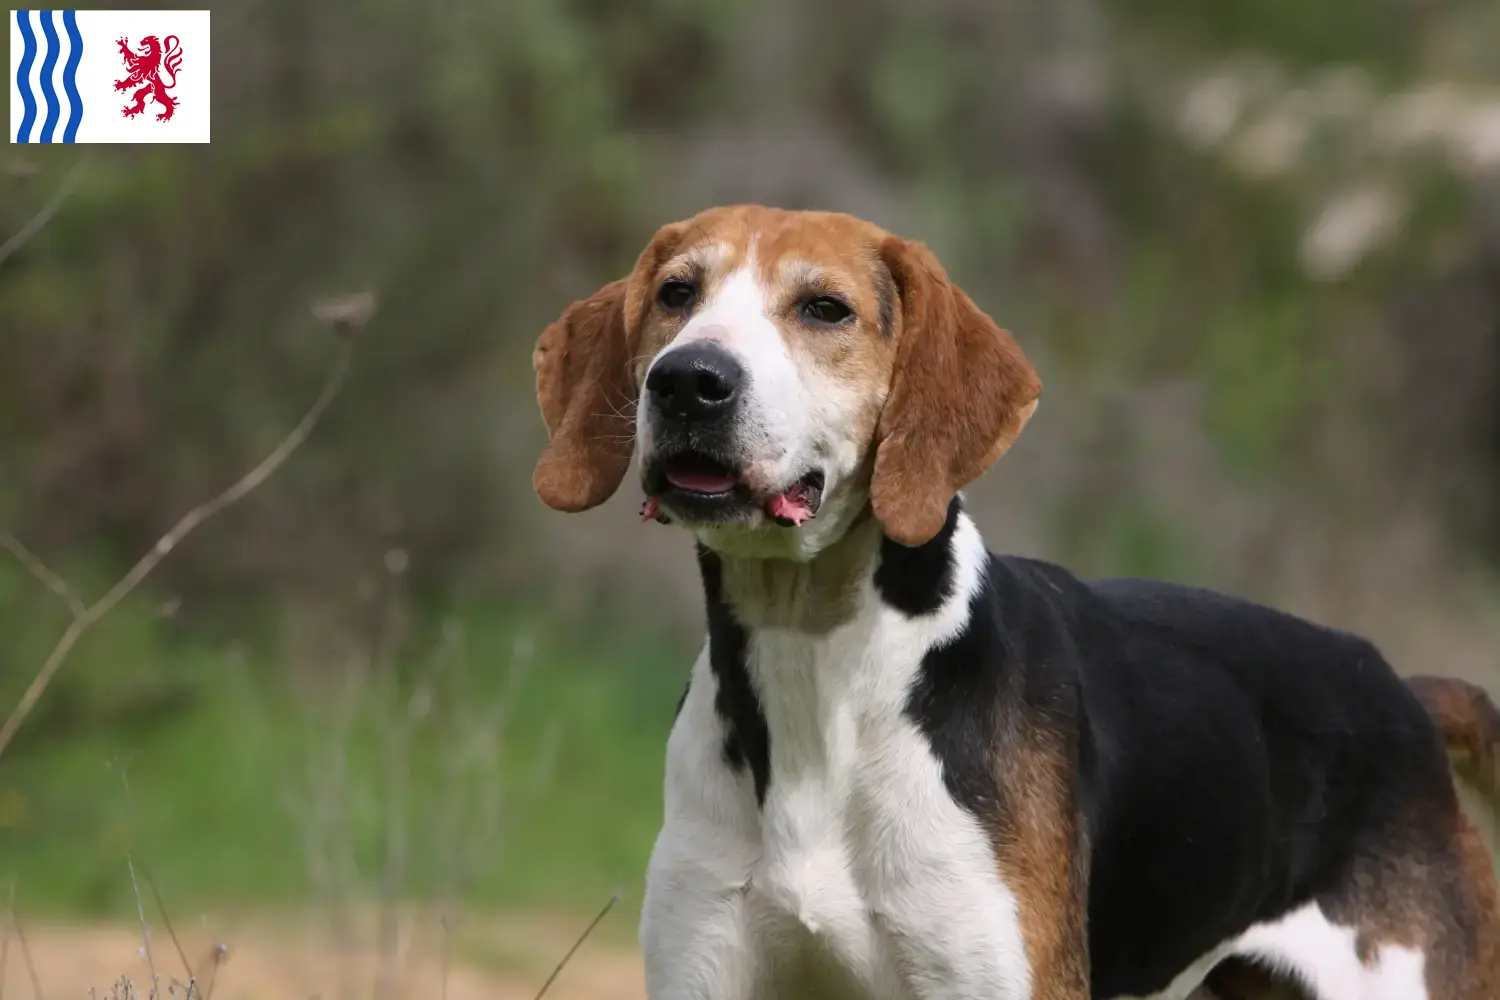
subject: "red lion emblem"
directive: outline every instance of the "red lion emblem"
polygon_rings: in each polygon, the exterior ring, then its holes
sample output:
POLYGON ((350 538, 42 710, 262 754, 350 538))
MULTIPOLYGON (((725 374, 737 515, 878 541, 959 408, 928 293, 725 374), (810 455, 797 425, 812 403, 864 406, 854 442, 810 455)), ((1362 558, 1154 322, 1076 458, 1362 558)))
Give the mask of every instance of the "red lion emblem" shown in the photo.
POLYGON ((178 101, 166 92, 174 87, 183 56, 178 36, 168 35, 164 44, 155 36, 144 36, 138 51, 132 51, 126 37, 117 40, 129 77, 115 82, 114 89, 121 92, 137 87, 133 95, 134 103, 123 108, 123 116, 130 119, 144 112, 147 98, 152 98, 163 110, 155 117, 159 122, 172 119, 178 101))

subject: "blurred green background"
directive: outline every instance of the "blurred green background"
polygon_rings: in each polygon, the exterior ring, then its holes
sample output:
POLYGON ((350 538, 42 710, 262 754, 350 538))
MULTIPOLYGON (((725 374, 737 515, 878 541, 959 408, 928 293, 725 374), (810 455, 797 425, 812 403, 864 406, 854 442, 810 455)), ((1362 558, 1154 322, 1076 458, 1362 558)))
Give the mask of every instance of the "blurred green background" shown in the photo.
MULTIPOLYGON (((851 211, 932 245, 973 297, 1016 334, 1048 384, 1042 407, 1015 450, 970 496, 992 547, 1054 558, 1085 574, 1151 574, 1226 588, 1374 636, 1402 668, 1495 680, 1500 594, 1500 7, 1489 0, 512 0, 243 0, 214 8, 213 144, 194 148, 10 147, 0 154, 0 241, 21 230, 65 184, 60 211, 0 265, 0 530, 10 530, 90 598, 98 596, 186 510, 229 484, 287 434, 317 393, 339 346, 308 309, 319 297, 372 289, 380 310, 360 335, 347 385, 310 441, 272 481, 189 538, 129 600, 88 633, 0 764, 0 869, 26 913, 79 919, 134 911, 126 856, 148 865, 164 898, 184 910, 403 899, 522 911, 590 912, 618 888, 631 910, 659 815, 663 740, 698 640, 699 599, 687 540, 633 518, 633 492, 577 518, 546 512, 529 491, 530 465, 542 440, 528 355, 537 332, 569 302, 624 272, 656 226, 714 204, 747 201, 851 211)), ((15 561, 0 558, 0 709, 8 711, 67 624, 67 610, 15 561)))

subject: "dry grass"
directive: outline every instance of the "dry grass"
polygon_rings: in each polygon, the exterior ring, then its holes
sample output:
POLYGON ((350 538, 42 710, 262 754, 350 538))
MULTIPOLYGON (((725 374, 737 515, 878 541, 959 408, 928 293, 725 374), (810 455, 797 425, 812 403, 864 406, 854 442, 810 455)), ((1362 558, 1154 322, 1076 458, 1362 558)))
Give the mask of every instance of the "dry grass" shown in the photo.
MULTIPOLYGON (((188 994, 188 977, 179 959, 157 953, 156 972, 163 985, 154 996, 163 1000, 188 1000, 188 996, 224 1000, 340 1000, 375 996, 378 989, 403 1000, 535 1000, 547 974, 544 968, 566 952, 578 929, 562 934, 560 921, 537 917, 471 918, 450 938, 432 913, 408 925, 396 976, 388 977, 389 961, 370 946, 352 951, 332 944, 311 915, 262 916, 223 919, 213 934, 203 925, 182 929, 182 944, 202 983, 188 994), (503 940, 514 955, 497 956, 491 944, 503 940)), ((27 941, 42 993, 22 969, 0 967, 0 996, 15 1000, 100 997, 151 999, 152 966, 144 954, 140 931, 127 925, 67 923, 27 926, 27 941)), ((637 955, 592 943, 577 952, 545 994, 546 1000, 640 1000, 644 995, 642 969, 637 955)), ((372 937, 377 917, 371 914, 367 925, 372 937)))

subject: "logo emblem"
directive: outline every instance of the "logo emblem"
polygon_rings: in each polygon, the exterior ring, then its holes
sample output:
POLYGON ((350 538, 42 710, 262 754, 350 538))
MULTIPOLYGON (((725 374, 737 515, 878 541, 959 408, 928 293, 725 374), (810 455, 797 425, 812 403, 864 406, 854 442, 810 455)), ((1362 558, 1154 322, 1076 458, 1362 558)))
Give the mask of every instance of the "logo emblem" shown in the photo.
POLYGON ((210 137, 210 11, 172 10, 12 10, 10 20, 10 141, 20 143, 207 143, 210 137))
POLYGON ((162 109, 156 116, 157 121, 170 121, 177 107, 177 100, 167 93, 175 87, 177 74, 182 62, 182 49, 177 35, 167 35, 164 43, 154 35, 147 35, 141 41, 139 51, 132 51, 127 38, 120 38, 117 43, 128 75, 125 79, 115 81, 114 88, 118 91, 133 91, 134 103, 125 106, 122 111, 125 118, 132 118, 142 113, 149 98, 162 109))

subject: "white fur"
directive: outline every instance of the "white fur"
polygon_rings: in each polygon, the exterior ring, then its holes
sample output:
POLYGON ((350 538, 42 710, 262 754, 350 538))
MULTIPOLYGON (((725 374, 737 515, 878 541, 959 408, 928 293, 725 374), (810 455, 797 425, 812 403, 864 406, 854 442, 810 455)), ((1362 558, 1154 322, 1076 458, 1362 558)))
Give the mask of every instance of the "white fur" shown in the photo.
POLYGON ((1428 1000, 1424 979, 1425 958, 1420 951, 1393 945, 1381 945, 1368 965, 1360 961, 1356 948, 1356 929, 1332 923, 1314 902, 1295 911, 1276 922, 1253 927, 1239 939, 1233 953, 1262 960, 1274 968, 1294 974, 1309 987, 1317 1000, 1428 1000))
MULTIPOLYGON (((884 387, 856 386, 841 382, 813 365, 798 364, 774 317, 793 303, 778 303, 759 278, 753 246, 740 266, 709 286, 708 295, 674 339, 651 360, 651 367, 676 348, 712 339, 734 355, 750 378, 736 416, 736 432, 746 463, 740 471, 749 484, 775 494, 814 468, 826 473, 824 501, 816 519, 795 530, 779 527, 767 520, 751 531, 742 525, 704 529, 702 539, 718 550, 745 556, 808 559, 842 536, 867 502, 867 492, 856 475, 866 442, 853 440, 850 434, 856 412, 870 395, 881 396, 884 387)), ((637 409, 637 442, 641 456, 649 458, 653 448, 645 399, 637 409)), ((698 262, 710 268, 728 249, 711 245, 693 250, 698 262)), ((806 267, 793 259, 782 267, 806 267)))
POLYGON ((1371 963, 1361 962, 1356 946, 1357 930, 1331 922, 1316 903, 1310 903, 1275 921, 1257 925, 1193 964, 1164 991, 1145 998, 1119 998, 1115 1000, 1187 1000, 1209 971, 1223 959, 1233 956, 1253 959, 1277 972, 1290 975, 1310 991, 1313 1000, 1430 1000, 1425 983, 1425 955, 1419 950, 1389 944, 1378 947, 1371 963))
POLYGON ((641 932, 650 1000, 768 1000, 776 996, 888 1000, 1030 1000, 1031 984, 1015 897, 1001 881, 985 830, 946 792, 939 762, 902 709, 924 652, 963 629, 986 555, 977 531, 965 516, 953 540, 957 557, 954 594, 937 613, 911 618, 882 605, 868 579, 856 618, 823 636, 767 628, 752 633, 748 666, 770 730, 771 780, 763 810, 757 808, 749 769, 733 772, 722 758, 723 728, 714 710, 715 682, 705 653, 694 667, 691 689, 668 743, 665 823, 651 860, 641 932))

